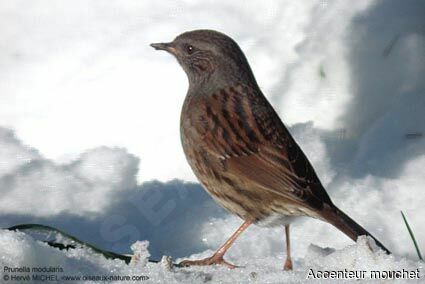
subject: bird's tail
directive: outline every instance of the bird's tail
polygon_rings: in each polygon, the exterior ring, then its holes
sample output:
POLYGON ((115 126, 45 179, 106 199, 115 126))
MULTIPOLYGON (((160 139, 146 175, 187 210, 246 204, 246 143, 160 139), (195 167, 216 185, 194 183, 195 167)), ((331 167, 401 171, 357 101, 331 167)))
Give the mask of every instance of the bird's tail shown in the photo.
POLYGON ((344 233, 353 240, 356 241, 359 236, 363 235, 370 236, 380 248, 384 250, 386 253, 391 254, 391 252, 379 241, 371 234, 362 227, 337 207, 333 206, 332 208, 323 211, 322 216, 325 220, 337 228, 344 233))

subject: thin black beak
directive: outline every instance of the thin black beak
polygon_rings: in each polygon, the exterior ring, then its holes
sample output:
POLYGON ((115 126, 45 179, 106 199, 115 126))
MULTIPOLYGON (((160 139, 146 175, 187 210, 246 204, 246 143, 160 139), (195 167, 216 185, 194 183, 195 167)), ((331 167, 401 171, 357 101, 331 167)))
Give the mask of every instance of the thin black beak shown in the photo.
POLYGON ((164 50, 169 52, 173 54, 176 54, 176 50, 172 43, 153 43, 149 45, 151 46, 157 50, 164 50))

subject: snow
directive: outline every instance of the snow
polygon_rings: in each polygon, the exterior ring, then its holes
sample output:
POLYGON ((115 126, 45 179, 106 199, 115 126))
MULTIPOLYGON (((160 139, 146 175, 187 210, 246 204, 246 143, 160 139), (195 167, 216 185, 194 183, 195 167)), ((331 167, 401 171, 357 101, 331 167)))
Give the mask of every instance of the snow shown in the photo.
POLYGON ((141 267, 145 267, 149 260, 150 254, 148 250, 149 242, 147 241, 137 241, 131 245, 132 254, 132 258, 130 264, 131 265, 136 265, 141 267))
MULTIPOLYGON (((416 0, 407 5, 394 1, 378 1, 370 0, 347 3, 339 1, 310 1, 306 3, 295 1, 267 1, 267 4, 242 1, 199 3, 195 1, 100 1, 57 1, 53 4, 40 0, 32 1, 30 6, 19 0, 0 4, 0 22, 2 38, 0 60, 0 105, 8 106, 0 112, 2 126, 14 129, 19 136, 36 148, 47 158, 62 162, 74 159, 82 152, 102 145, 122 147, 142 158, 138 175, 139 182, 155 179, 167 182, 175 178, 196 181, 180 149, 178 120, 187 85, 187 77, 172 57, 154 51, 148 43, 171 40, 183 31, 199 28, 211 28, 225 32, 237 40, 248 57, 260 86, 277 108, 281 116, 288 125, 313 121, 314 127, 336 133, 344 129, 348 137, 359 138, 352 141, 355 147, 362 141, 361 137, 385 114, 396 112, 408 101, 421 100, 425 82, 421 76, 424 72, 423 2, 416 0), (172 156, 173 163, 165 162, 172 156)), ((421 104, 408 104, 419 108, 421 104)))
POLYGON ((136 177, 139 159, 127 153, 124 149, 101 147, 87 151, 81 155, 79 159, 65 165, 59 165, 41 156, 37 150, 27 147, 14 137, 12 131, 0 127, 0 139, 2 162, 0 169, 0 184, 4 189, 3 196, 0 202, 0 211, 4 214, 30 214, 34 216, 44 216, 55 215, 67 212, 82 216, 89 214, 103 211, 113 201, 113 197, 117 191, 136 186, 136 177), (71 197, 68 193, 73 192, 71 197))
POLYGON ((304 282, 310 269, 321 270, 420 270, 423 279, 423 262, 416 262, 417 256, 400 214, 400 209, 405 212, 423 252, 425 247, 425 193, 425 123, 425 63, 424 4, 421 0, 411 1, 408 6, 399 1, 269 1, 265 3, 241 1, 198 2, 194 1, 48 1, 36 0, 30 2, 17 0, 0 3, 0 122, 0 228, 22 223, 39 223, 56 227, 104 249, 120 253, 131 253, 131 245, 139 241, 140 265, 126 265, 119 261, 106 260, 90 251, 80 249, 64 252, 47 246, 22 233, 0 231, 1 266, 62 266, 68 275, 148 275, 153 282, 222 282, 226 283, 251 282, 304 282), (180 145, 178 117, 188 83, 184 73, 172 57, 154 51, 148 43, 171 40, 181 32, 196 28, 210 28, 222 31, 236 39, 248 57, 259 84, 311 161, 335 204, 368 230, 395 254, 390 256, 370 252, 363 238, 355 244, 332 226, 314 219, 302 218, 291 226, 292 250, 295 272, 282 272, 281 268, 284 258, 284 233, 282 228, 261 228, 253 226, 243 233, 226 255, 227 260, 246 267, 230 271, 223 267, 168 269, 165 257, 162 264, 144 263, 148 254, 158 261, 165 255, 177 259, 209 256, 241 224, 241 220, 218 207, 196 182, 186 162, 180 145))
MULTIPOLYGON (((53 274, 59 278, 68 276, 81 277, 77 283, 97 283, 81 280, 96 276, 103 277, 116 276, 127 277, 136 277, 145 276, 150 277, 148 283, 203 283, 207 282, 216 283, 303 283, 307 279, 320 278, 315 283, 327 283, 326 274, 320 275, 326 271, 345 271, 347 283, 351 280, 348 275, 348 271, 356 272, 364 271, 364 275, 356 276, 360 279, 370 280, 372 271, 380 271, 383 278, 388 277, 388 271, 409 272, 413 279, 408 279, 409 283, 419 283, 423 281, 423 263, 387 255, 381 251, 371 251, 367 238, 359 238, 358 242, 340 250, 335 250, 311 245, 303 259, 295 259, 295 269, 290 272, 284 272, 281 268, 283 260, 272 257, 245 257, 238 260, 238 264, 244 266, 233 270, 221 266, 186 268, 170 268, 162 263, 146 263, 146 258, 149 254, 145 251, 146 243, 142 243, 142 259, 138 262, 127 265, 121 260, 108 260, 88 249, 81 248, 68 251, 60 251, 36 240, 20 232, 13 232, 0 230, 0 244, 3 251, 0 264, 11 269, 27 267, 31 270, 35 268, 42 270, 56 269, 53 274)), ((0 277, 15 275, 23 276, 28 275, 37 275, 37 272, 15 272, 3 269, 0 273, 0 277)), ((405 278, 398 283, 404 283, 405 278)), ((141 281, 134 280, 134 284, 141 281)))

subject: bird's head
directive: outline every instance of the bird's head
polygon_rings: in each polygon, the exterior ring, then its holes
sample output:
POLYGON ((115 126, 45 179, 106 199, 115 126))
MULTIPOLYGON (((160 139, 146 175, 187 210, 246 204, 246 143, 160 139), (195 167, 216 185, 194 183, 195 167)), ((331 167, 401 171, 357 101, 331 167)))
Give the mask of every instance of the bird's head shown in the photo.
POLYGON ((254 77, 246 58, 242 51, 234 40, 222 33, 211 30, 194 30, 178 35, 172 42, 166 43, 155 43, 150 45, 158 50, 164 50, 174 55, 188 76, 190 88, 197 89, 207 88, 211 89, 242 82, 245 84, 256 84, 254 77))

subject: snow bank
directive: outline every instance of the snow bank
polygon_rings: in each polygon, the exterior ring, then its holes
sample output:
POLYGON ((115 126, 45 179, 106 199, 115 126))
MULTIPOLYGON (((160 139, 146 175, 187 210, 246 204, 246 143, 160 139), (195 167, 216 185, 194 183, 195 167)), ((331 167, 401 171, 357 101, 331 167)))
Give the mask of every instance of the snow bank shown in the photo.
POLYGON ((0 182, 2 197, 0 201, 0 214, 29 214, 33 216, 49 216, 69 212, 75 215, 84 216, 101 212, 113 201, 113 197, 116 192, 136 186, 136 176, 138 168, 138 158, 127 153, 124 149, 100 147, 83 153, 79 158, 66 165, 59 165, 43 157, 35 150, 22 144, 14 135, 12 131, 0 127, 0 155, 2 162, 0 168, 0 182))
MULTIPOLYGON (((410 283, 421 283, 425 277, 423 263, 387 255, 381 251, 372 252, 369 247, 366 238, 359 239, 357 243, 340 250, 311 246, 303 259, 295 259, 295 271, 285 272, 282 269, 283 260, 272 257, 247 257, 237 260, 239 265, 245 266, 232 270, 220 266, 210 267, 176 268, 169 268, 162 263, 146 263, 143 258, 138 262, 127 265, 121 260, 108 260, 87 249, 78 249, 67 251, 60 251, 35 240, 20 232, 13 232, 1 230, 0 235, 0 245, 2 252, 0 263, 3 269, 0 273, 0 278, 16 276, 55 275, 59 280, 71 277, 82 279, 76 283, 96 283, 82 280, 97 277, 115 277, 115 279, 129 277, 133 279, 132 283, 140 283, 141 277, 149 277, 148 283, 206 283, 303 283, 308 279, 319 279, 314 283, 328 283, 331 273, 351 280, 357 274, 358 279, 370 279, 372 271, 379 274, 383 278, 388 277, 388 271, 396 271, 395 277, 404 271, 411 276, 397 276, 400 277, 411 277, 410 283), (32 272, 33 268, 53 271, 49 273, 32 272), (13 272, 13 268, 21 268, 23 272, 13 272), (32 271, 25 273, 25 268, 32 271), (9 267, 6 271, 3 267, 9 267)), ((405 279, 398 282, 405 283, 405 279)), ((142 257, 150 255, 145 253, 142 257)))

